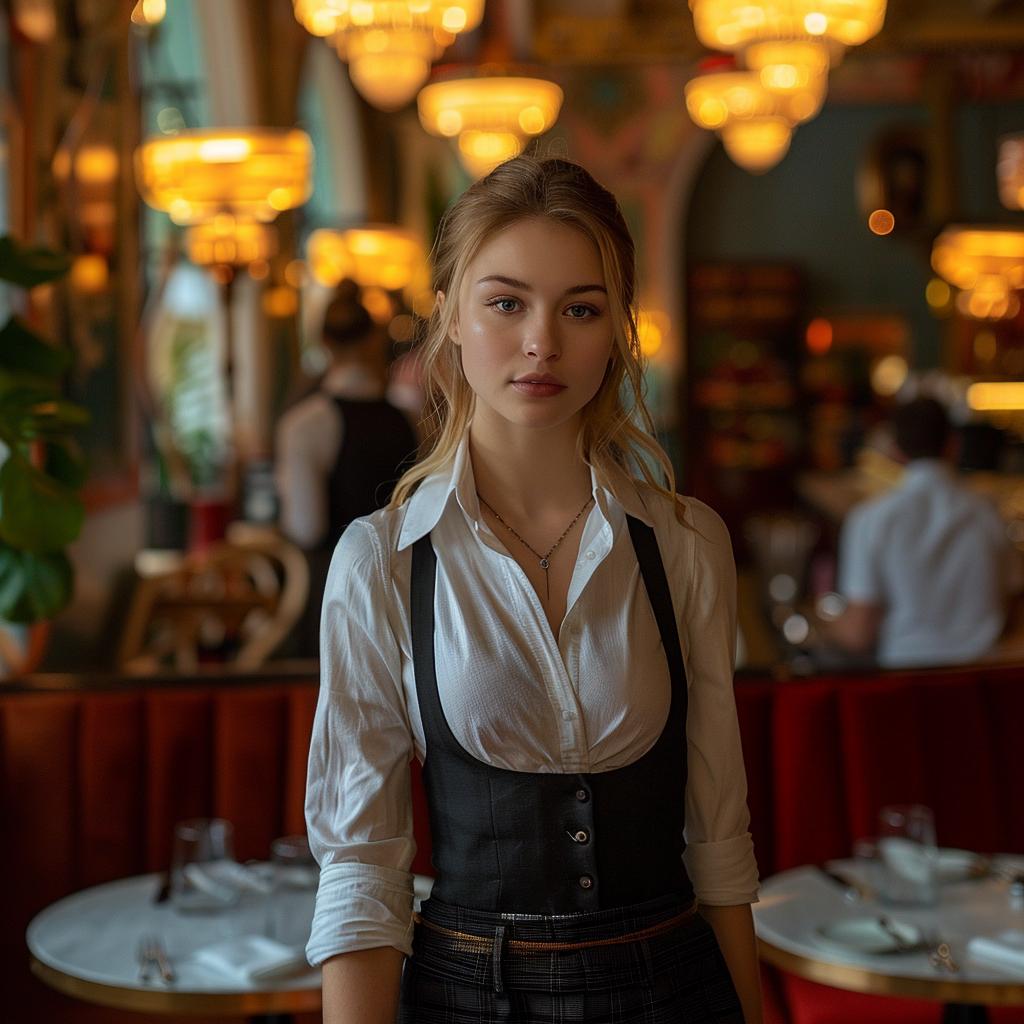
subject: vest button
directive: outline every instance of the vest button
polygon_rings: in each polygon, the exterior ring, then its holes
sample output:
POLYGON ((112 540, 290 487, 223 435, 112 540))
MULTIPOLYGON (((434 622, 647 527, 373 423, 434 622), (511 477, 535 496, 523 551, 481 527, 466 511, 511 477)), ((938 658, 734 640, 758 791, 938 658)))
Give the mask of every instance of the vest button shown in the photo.
POLYGON ((581 829, 574 834, 573 837, 576 842, 582 844, 588 842, 589 836, 586 831, 581 829))
POLYGON ((576 791, 576 798, 579 802, 584 803, 589 800, 589 795, 586 790, 581 788, 576 791))
POLYGON ((593 880, 589 875, 584 875, 580 877, 579 883, 582 888, 586 890, 591 888, 593 884, 593 880))

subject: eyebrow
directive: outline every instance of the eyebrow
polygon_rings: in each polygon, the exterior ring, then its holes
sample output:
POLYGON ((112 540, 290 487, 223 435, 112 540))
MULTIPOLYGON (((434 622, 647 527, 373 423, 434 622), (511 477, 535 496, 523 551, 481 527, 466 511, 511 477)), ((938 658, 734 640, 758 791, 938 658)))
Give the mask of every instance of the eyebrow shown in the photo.
MULTIPOLYGON (((477 285, 493 282, 504 284, 510 287, 529 292, 533 290, 529 284, 520 280, 500 275, 490 275, 478 280, 477 285)), ((581 284, 566 289, 565 295, 573 295, 594 292, 607 293, 607 289, 601 284, 581 284)))

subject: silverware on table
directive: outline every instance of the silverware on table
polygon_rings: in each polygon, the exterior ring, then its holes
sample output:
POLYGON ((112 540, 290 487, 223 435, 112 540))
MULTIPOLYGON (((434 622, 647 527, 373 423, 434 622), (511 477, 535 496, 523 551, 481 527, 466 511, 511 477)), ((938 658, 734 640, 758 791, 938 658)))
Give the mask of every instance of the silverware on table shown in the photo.
POLYGON ((164 983, 172 983, 176 978, 165 950, 159 938, 154 935, 146 935, 140 941, 138 956, 140 963, 140 980, 148 983, 150 967, 155 965, 164 983))
POLYGON ((953 973, 959 972, 960 968, 958 964, 952 957, 948 943, 933 935, 932 940, 933 947, 929 955, 929 961, 933 967, 953 973))

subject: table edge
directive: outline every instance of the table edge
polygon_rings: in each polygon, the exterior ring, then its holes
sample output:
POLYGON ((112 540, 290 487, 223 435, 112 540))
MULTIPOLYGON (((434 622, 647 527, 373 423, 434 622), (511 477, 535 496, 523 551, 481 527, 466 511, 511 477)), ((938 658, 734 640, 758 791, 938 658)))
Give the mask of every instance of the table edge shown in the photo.
POLYGON ((320 988, 226 993, 181 992, 170 989, 130 989, 82 979, 65 973, 30 955, 30 968, 33 974, 53 989, 83 1001, 119 1009, 171 1014, 202 1013, 217 1015, 244 1015, 316 1011, 322 1008, 322 993, 320 988))
POLYGON ((1024 1006, 1024 982, 981 982, 959 981, 949 977, 937 977, 933 979, 902 977, 881 974, 862 967, 842 965, 814 959, 782 949, 758 936, 757 941, 760 960, 805 979, 845 990, 871 994, 910 997, 950 1003, 993 1006, 1024 1006))

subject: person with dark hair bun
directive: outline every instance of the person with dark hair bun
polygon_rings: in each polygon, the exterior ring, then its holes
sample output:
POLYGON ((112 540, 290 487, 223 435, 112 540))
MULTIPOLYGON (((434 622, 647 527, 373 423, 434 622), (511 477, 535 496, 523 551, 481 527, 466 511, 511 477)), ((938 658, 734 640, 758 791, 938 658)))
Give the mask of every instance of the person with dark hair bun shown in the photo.
POLYGON ((566 160, 519 157, 501 165, 461 194, 442 220, 433 254, 435 304, 421 347, 432 427, 421 459, 402 477, 387 508, 353 524, 337 546, 324 600, 320 691, 309 761, 306 808, 309 842, 322 870, 307 958, 322 965, 324 1024, 441 1024, 445 1022, 755 1024, 761 1021, 758 958, 750 908, 759 890, 734 696, 735 574, 729 533, 712 509, 676 494, 671 463, 653 437, 644 403, 633 240, 614 196, 581 167, 566 160), (413 918, 413 834, 409 763, 422 762, 436 881, 413 918))
POLYGON ((398 478, 415 458, 418 440, 406 416, 385 399, 387 373, 383 347, 386 340, 359 299, 358 285, 347 279, 341 282, 325 312, 321 336, 331 361, 317 390, 285 412, 279 421, 276 440, 277 484, 281 507, 279 523, 283 533, 307 552, 310 564, 310 594, 298 632, 299 656, 318 657, 321 602, 331 556, 341 535, 350 522, 385 505, 398 478))
POLYGON ((902 482, 888 494, 857 506, 848 513, 840 534, 837 590, 848 602, 840 618, 822 625, 826 637, 854 656, 869 656, 888 669, 967 663, 988 652, 1004 630, 1009 598, 1020 589, 1020 559, 992 502, 963 485, 950 462, 952 439, 947 413, 936 399, 920 398, 897 407, 890 420, 897 452, 906 466, 902 482))

